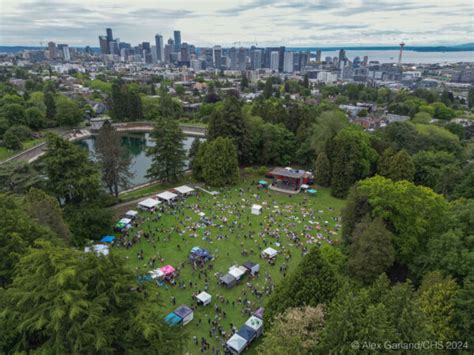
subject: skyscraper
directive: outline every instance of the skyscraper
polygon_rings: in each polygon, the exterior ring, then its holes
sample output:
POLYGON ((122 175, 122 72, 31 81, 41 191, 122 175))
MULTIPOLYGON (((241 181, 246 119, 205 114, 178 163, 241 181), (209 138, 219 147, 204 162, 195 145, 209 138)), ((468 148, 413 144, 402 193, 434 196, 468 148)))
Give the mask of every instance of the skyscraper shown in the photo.
POLYGON ((241 47, 240 46, 238 53, 238 67, 240 71, 246 70, 246 52, 245 48, 241 47))
POLYGON ((282 72, 283 71, 284 59, 285 50, 286 50, 285 46, 280 46, 278 52, 279 50, 279 60, 278 71, 282 72))
POLYGON ((185 42, 183 43, 182 44, 180 49, 181 55, 181 61, 184 62, 188 62, 189 60, 189 48, 187 43, 185 42))
POLYGON ((48 43, 48 47, 49 55, 50 59, 54 59, 57 57, 57 53, 56 44, 54 42, 50 42, 48 43))
POLYGON ((155 48, 156 54, 156 59, 158 63, 161 63, 163 60, 163 36, 159 34, 156 34, 155 37, 155 44, 156 50, 155 48))
POLYGON ((233 48, 230 48, 228 53, 230 60, 230 69, 232 70, 236 70, 237 68, 237 51, 235 47, 231 47, 233 48))
POLYGON ((293 61, 294 53, 292 52, 285 52, 284 57, 284 64, 283 71, 287 73, 292 73, 293 71, 293 61))
POLYGON ((113 39, 112 29, 111 28, 107 28, 106 31, 107 41, 112 41, 113 39))
POLYGON ((109 50, 109 46, 107 38, 107 36, 99 36, 99 41, 101 52, 101 54, 105 55, 110 53, 109 50))
POLYGON ((170 63, 171 61, 171 55, 174 49, 174 40, 171 38, 169 38, 167 42, 167 44, 164 49, 164 62, 166 63, 170 63))
POLYGON ((272 51, 270 55, 270 69, 274 71, 278 71, 279 69, 279 51, 272 51))
POLYGON ((339 63, 346 60, 346 53, 344 49, 340 49, 338 59, 339 59, 339 63))
POLYGON ((221 46, 214 46, 213 49, 213 62, 214 66, 216 69, 220 69, 222 65, 222 50, 221 46))
POLYGON ((319 62, 317 63, 321 62, 322 51, 318 49, 316 52, 316 62, 319 62))
POLYGON ((108 42, 109 46, 109 54, 119 55, 119 48, 118 44, 116 40, 113 40, 108 42))
POLYGON ((179 52, 181 47, 181 32, 179 31, 174 31, 174 52, 179 52))
POLYGON ((262 68, 262 61, 263 51, 260 49, 256 49, 252 51, 251 56, 251 66, 253 70, 257 70, 262 68))
POLYGON ((71 58, 69 48, 67 44, 58 44, 58 49, 60 52, 61 57, 66 61, 69 61, 71 58))

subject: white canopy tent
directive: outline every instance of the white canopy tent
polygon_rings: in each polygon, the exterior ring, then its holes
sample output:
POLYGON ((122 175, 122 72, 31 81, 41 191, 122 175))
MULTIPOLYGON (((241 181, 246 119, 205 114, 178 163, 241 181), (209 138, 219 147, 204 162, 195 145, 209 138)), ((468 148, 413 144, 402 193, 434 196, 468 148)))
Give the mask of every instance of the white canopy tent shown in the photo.
POLYGON ((206 292, 202 291, 204 292, 202 292, 196 296, 196 298, 200 304, 201 303, 204 306, 210 304, 212 299, 212 296, 206 292))
POLYGON ((262 206, 257 204, 253 204, 251 210, 252 214, 256 215, 260 215, 262 212, 262 206))
POLYGON ((169 191, 165 191, 161 193, 156 195, 157 198, 168 203, 172 202, 174 200, 178 197, 178 195, 173 193, 169 191))
POLYGON ((157 269, 150 271, 150 272, 152 279, 162 278, 165 275, 164 272, 159 269, 157 269))
POLYGON ((247 269, 245 267, 239 266, 233 266, 229 268, 229 274, 236 278, 236 280, 240 280, 243 275, 247 272, 247 269))
POLYGON ((117 223, 122 223, 126 225, 128 225, 133 221, 129 218, 123 218, 117 223))
POLYGON ((157 200, 152 198, 148 198, 138 203, 138 207, 142 209, 148 210, 152 210, 158 206, 161 202, 157 200))
POLYGON ((132 219, 136 218, 138 214, 138 211, 132 210, 130 210, 125 213, 125 217, 132 219))
POLYGON ((110 251, 109 246, 104 244, 97 244, 90 247, 85 247, 84 250, 86 252, 93 252, 97 254, 97 255, 101 254, 102 255, 109 255, 110 251))
POLYGON ((184 186, 181 186, 174 188, 175 191, 182 195, 186 195, 190 194, 195 191, 194 189, 186 185, 182 185, 184 186))
POLYGON ((258 337, 259 336, 260 336, 263 330, 263 320, 259 318, 252 315, 245 323, 245 325, 252 329, 256 331, 258 337))
POLYGON ((247 340, 239 335, 238 334, 234 334, 227 342, 226 344, 229 349, 232 353, 239 354, 244 351, 244 350, 247 345, 247 340))
POLYGON ((275 258, 278 253, 278 251, 270 247, 268 247, 262 251, 262 256, 268 258, 275 258))

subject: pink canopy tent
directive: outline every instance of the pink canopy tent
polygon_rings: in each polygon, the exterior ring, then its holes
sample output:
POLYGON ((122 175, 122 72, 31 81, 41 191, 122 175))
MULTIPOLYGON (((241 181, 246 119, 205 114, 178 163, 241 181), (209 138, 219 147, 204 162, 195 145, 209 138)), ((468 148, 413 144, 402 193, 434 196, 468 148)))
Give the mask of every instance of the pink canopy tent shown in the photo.
POLYGON ((171 274, 175 272, 175 268, 170 265, 166 265, 160 268, 160 270, 166 275, 167 275, 171 274))

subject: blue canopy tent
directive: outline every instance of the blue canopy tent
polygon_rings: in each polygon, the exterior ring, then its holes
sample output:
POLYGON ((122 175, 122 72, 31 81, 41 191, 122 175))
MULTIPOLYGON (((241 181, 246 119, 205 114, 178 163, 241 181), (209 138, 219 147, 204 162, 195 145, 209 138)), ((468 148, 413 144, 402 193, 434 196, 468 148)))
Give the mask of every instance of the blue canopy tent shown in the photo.
POLYGON ((259 180, 258 183, 259 187, 263 188, 267 188, 268 186, 268 182, 264 180, 259 180))
POLYGON ((242 325, 237 333, 237 334, 248 341, 248 343, 252 342, 257 336, 257 332, 253 329, 246 325, 242 325))
POLYGON ((172 312, 168 314, 164 319, 167 324, 171 326, 177 326, 181 323, 183 319, 179 316, 173 312, 172 312))
POLYGON ((193 247, 191 250, 190 260, 198 259, 205 260, 205 261, 210 260, 212 259, 212 255, 210 254, 208 250, 200 247, 193 247))
POLYGON ((317 192, 317 190, 313 189, 309 189, 306 191, 310 194, 315 195, 317 192))
POLYGON ((101 238, 103 239, 99 240, 104 243, 111 243, 117 238, 114 236, 108 235, 101 238))
POLYGON ((193 310, 189 307, 185 305, 182 305, 175 309, 174 313, 179 316, 182 320, 183 325, 185 325, 189 323, 189 322, 193 320, 193 310))

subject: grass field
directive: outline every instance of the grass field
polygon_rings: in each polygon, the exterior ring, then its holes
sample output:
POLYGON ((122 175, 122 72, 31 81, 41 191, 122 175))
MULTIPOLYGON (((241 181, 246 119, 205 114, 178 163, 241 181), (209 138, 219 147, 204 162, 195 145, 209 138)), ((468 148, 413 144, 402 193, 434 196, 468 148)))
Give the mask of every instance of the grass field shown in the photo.
MULTIPOLYGON (((248 300, 252 311, 264 305, 267 295, 257 298, 250 290, 247 282, 263 293, 279 283, 284 276, 279 267, 286 263, 290 273, 302 258, 302 250, 318 243, 316 236, 319 232, 326 238, 335 240, 340 236, 337 230, 338 218, 345 202, 331 197, 328 190, 320 188, 316 197, 301 193, 294 196, 256 188, 257 177, 244 179, 240 185, 220 190, 220 195, 214 196, 201 192, 180 202, 176 209, 153 214, 140 211, 140 225, 131 230, 129 239, 140 232, 140 240, 129 249, 121 246, 114 246, 112 253, 127 258, 129 266, 139 275, 145 275, 151 270, 169 264, 180 269, 177 284, 184 284, 185 288, 168 284, 160 287, 153 284, 149 287, 152 297, 157 297, 156 306, 166 315, 182 304, 193 306, 192 292, 197 294, 206 288, 213 298, 210 306, 198 306, 194 312, 194 320, 185 327, 189 334, 190 340, 186 350, 193 354, 200 353, 200 346, 193 344, 192 337, 205 338, 211 346, 222 351, 222 338, 216 335, 211 338, 209 322, 216 316, 215 304, 221 308, 218 321, 227 335, 231 334, 231 324, 240 329, 249 315, 242 313, 244 307, 237 300, 248 300), (218 285, 216 273, 226 274, 231 265, 240 265, 246 261, 252 261, 260 264, 260 276, 252 281, 248 274, 235 287, 228 289, 218 285), (193 271, 191 264, 187 262, 190 250, 194 245, 208 249, 215 258, 212 262, 212 271, 207 266, 200 271, 193 271), (278 249, 279 253, 273 266, 260 257, 260 251, 268 246, 278 249), (204 212, 212 221, 212 225, 205 227, 200 222, 199 212, 204 212), (263 212, 259 216, 251 214, 251 207, 255 202, 263 206, 263 212), (155 254, 158 258, 154 267, 148 263, 155 254), (300 245, 290 238, 290 232, 300 240, 300 245), (144 258, 140 259, 136 256, 142 249, 144 258), (316 228, 317 222, 321 224, 320 232, 316 228), (152 237, 145 239, 143 233, 147 233, 152 237), (248 251, 248 256, 241 255, 244 250, 248 251), (177 301, 175 306, 172 302, 172 296, 177 301), (224 301, 218 300, 218 294, 224 301), (285 260, 290 253, 290 259, 285 260)), ((254 353, 253 346, 249 352, 254 353)))

